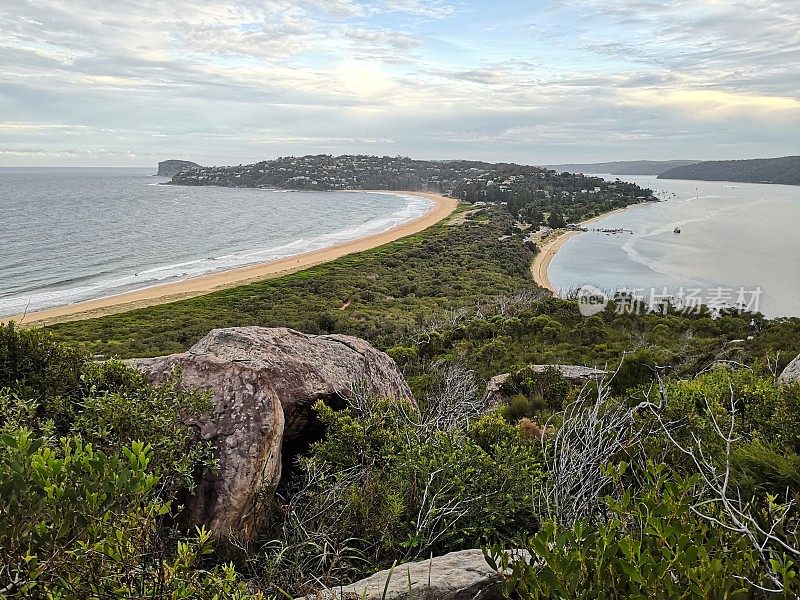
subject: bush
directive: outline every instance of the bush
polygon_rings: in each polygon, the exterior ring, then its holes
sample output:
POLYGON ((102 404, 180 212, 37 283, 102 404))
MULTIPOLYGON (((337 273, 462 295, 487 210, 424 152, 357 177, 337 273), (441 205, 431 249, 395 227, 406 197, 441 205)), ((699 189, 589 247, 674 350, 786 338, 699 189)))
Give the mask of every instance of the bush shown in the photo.
POLYGON ((0 428, 28 428, 37 435, 57 437, 75 435, 98 450, 115 453, 135 440, 146 440, 152 451, 152 470, 162 480, 159 489, 162 497, 169 498, 192 487, 195 469, 212 467, 210 443, 198 441, 196 431, 187 423, 206 416, 212 408, 207 394, 177 390, 174 380, 162 386, 149 386, 141 373, 119 361, 94 361, 85 353, 55 341, 46 333, 33 329, 18 330, 12 326, 0 326, 0 354, 4 363, 0 378, 5 388, 0 387, 0 428))
POLYGON ((568 402, 576 397, 576 388, 554 368, 549 368, 539 374, 527 368, 523 368, 511 375, 501 387, 501 392, 512 396, 508 404, 502 408, 501 412, 509 422, 515 422, 525 417, 538 417, 547 416, 562 409, 568 402))
POLYGON ((367 574, 391 564, 513 538, 535 531, 538 525, 533 500, 542 477, 539 461, 539 441, 491 414, 476 420, 468 430, 426 424, 414 406, 366 399, 339 413, 320 403, 315 407, 326 428, 326 438, 314 445, 310 455, 300 460, 300 474, 288 488, 280 510, 274 512, 287 516, 271 524, 273 540, 266 543, 260 558, 254 561, 253 571, 273 578, 273 583, 303 594, 319 586, 319 582, 331 585, 367 574))
POLYGON ((247 595, 230 565, 206 568, 204 563, 213 551, 209 532, 201 530, 190 536, 181 531, 179 497, 192 490, 195 471, 213 467, 210 444, 199 440, 187 420, 202 418, 211 406, 206 395, 178 391, 173 384, 157 387, 147 385, 141 373, 117 361, 95 362, 84 352, 58 343, 41 331, 0 326, 0 493, 0 596, 16 598, 198 597, 243 597, 247 595))
POLYGON ((0 437, 0 542, 3 565, 0 569, 0 588, 4 597, 25 598, 190 597, 246 597, 245 589, 237 582, 232 568, 205 570, 197 565, 201 557, 213 552, 208 531, 198 530, 197 537, 179 541, 161 523, 172 510, 170 501, 160 501, 154 491, 160 480, 149 467, 152 456, 151 447, 138 441, 121 448, 119 455, 111 455, 94 449, 77 436, 65 437, 53 444, 23 428, 4 432, 0 437))
MULTIPOLYGON (((674 434, 682 444, 694 444, 696 438, 711 455, 720 456, 725 448, 714 430, 712 414, 725 423, 729 421, 731 409, 735 410, 735 433, 740 441, 731 457, 734 481, 748 495, 767 492, 800 498, 800 482, 796 471, 800 449, 800 385, 777 385, 771 375, 761 375, 749 369, 716 369, 690 380, 668 381, 665 388, 669 401, 664 417, 666 421, 679 422, 683 426, 674 434)), ((672 452, 671 463, 678 466, 684 459, 681 454, 672 452)))
MULTIPOLYGON (((528 559, 516 560, 503 577, 502 590, 505 597, 523 600, 545 598, 686 598, 707 599, 767 597, 752 584, 773 588, 773 582, 765 579, 759 556, 745 537, 698 516, 692 509, 702 491, 697 487, 698 477, 669 476, 666 466, 650 463, 643 492, 635 498, 627 491, 620 500, 606 499, 607 518, 595 525, 580 520, 571 528, 562 527, 552 520, 544 523, 540 532, 530 538, 526 546, 531 555, 528 559)), ((780 597, 795 597, 800 591, 797 565, 786 556, 771 566, 779 575, 784 591, 780 597)), ((487 549, 487 561, 495 568, 508 568, 511 562, 501 546, 487 549)), ((617 471, 618 481, 624 470, 624 463, 617 471)))

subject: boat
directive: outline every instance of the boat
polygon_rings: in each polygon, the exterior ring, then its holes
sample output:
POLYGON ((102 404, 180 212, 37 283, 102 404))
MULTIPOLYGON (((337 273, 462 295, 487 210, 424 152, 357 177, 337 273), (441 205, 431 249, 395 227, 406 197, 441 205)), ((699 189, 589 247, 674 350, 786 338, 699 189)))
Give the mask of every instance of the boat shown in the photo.
POLYGON ((681 233, 681 229, 679 227, 675 227, 674 232, 674 233, 678 234, 681 233))

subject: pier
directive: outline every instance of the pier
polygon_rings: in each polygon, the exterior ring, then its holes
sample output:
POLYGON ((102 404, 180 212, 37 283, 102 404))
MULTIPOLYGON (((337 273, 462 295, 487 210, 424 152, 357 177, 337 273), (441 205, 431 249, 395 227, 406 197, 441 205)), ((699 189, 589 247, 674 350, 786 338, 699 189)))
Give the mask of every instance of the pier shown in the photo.
POLYGON ((596 233, 615 234, 620 234, 629 233, 633 235, 634 231, 630 229, 620 228, 592 228, 591 231, 596 233))
POLYGON ((591 228, 577 224, 568 224, 566 227, 567 230, 572 231, 589 232, 609 234, 620 234, 629 233, 633 235, 634 231, 630 229, 620 228, 591 228))

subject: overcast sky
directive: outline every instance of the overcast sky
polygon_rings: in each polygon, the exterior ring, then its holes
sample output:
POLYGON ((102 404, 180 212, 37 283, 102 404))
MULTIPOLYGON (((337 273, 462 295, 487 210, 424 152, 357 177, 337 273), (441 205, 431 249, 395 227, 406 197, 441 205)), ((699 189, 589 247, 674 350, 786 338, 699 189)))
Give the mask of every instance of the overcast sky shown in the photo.
POLYGON ((0 165, 151 165, 165 158, 186 158, 205 164, 238 164, 291 154, 354 152, 432 158, 469 158, 538 164, 622 159, 739 158, 800 154, 800 0, 556 0, 552 1, 360 0, 0 0, 0 165))

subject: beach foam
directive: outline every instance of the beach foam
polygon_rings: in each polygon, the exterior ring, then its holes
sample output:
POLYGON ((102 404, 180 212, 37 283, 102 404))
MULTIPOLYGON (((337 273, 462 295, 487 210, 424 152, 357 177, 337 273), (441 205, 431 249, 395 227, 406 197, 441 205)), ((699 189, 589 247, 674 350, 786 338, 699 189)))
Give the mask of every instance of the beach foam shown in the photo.
POLYGON ((9 294, 4 298, 0 292, 0 316, 9 316, 54 307, 74 304, 82 301, 118 295, 131 291, 260 263, 266 263, 326 248, 372 235, 381 233, 422 217, 435 206, 433 201, 416 195, 386 192, 405 201, 403 206, 386 215, 371 219, 355 226, 342 228, 326 233, 299 238, 287 243, 246 248, 235 252, 165 264, 143 269, 138 272, 100 279, 74 286, 35 290, 22 294, 9 294))

